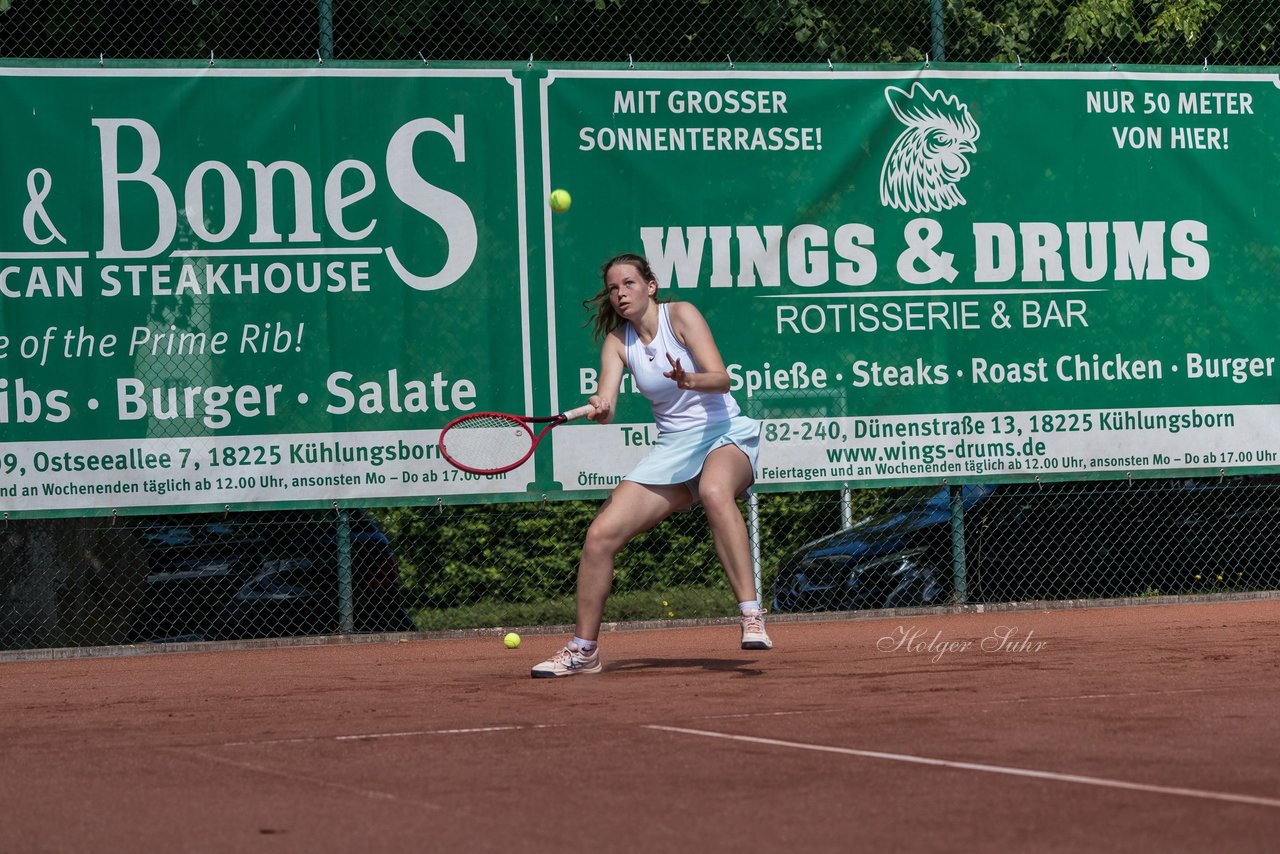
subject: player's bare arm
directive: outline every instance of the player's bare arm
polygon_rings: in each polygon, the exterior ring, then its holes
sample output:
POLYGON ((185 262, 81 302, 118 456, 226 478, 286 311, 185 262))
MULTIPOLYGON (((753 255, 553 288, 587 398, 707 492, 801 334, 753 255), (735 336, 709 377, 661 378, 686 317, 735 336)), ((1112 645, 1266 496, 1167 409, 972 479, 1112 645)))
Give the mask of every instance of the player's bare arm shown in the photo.
POLYGON ((600 369, 598 379, 597 394, 590 397, 588 402, 595 407, 595 413, 587 417, 591 420, 603 424, 611 423, 614 417, 616 401, 625 365, 625 349, 620 330, 614 329, 606 338, 602 347, 600 369))
POLYGON ((730 379, 719 351, 707 322, 697 307, 689 303, 677 302, 670 304, 668 311, 673 331, 681 342, 691 353, 699 369, 696 373, 688 370, 689 366, 681 365, 679 360, 669 358, 672 370, 663 373, 681 387, 707 393, 720 394, 730 390, 730 379))

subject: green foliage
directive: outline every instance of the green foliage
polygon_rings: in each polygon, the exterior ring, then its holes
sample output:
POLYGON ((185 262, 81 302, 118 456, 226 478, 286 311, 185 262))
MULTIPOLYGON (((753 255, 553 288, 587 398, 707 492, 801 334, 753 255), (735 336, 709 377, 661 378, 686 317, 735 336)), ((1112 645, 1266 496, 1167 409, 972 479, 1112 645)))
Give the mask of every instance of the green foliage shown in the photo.
POLYGON ((1128 0, 1082 0, 1067 9, 1063 24, 1063 37, 1070 50, 1076 50, 1083 56, 1090 56, 1098 49, 1113 45, 1120 41, 1141 41, 1143 35, 1134 14, 1133 4, 1128 0))
POLYGON ((1188 0, 1188 2, 1153 4, 1154 15, 1149 26, 1147 37, 1153 44, 1175 45, 1180 43, 1190 47, 1196 44, 1214 20, 1223 11, 1223 4, 1214 0, 1188 0))
MULTIPOLYGON (((450 608, 494 600, 529 603, 570 594, 576 582, 576 566, 581 544, 598 504, 594 502, 567 502, 436 509, 396 508, 376 512, 400 556, 402 584, 412 606, 429 609, 450 608)), ((723 583, 723 576, 701 513, 694 511, 638 537, 617 559, 614 592, 654 589, 693 582, 701 585, 723 583)))
MULTIPOLYGON (((573 596, 561 596, 536 602, 514 603, 491 600, 463 607, 419 610, 415 613, 416 628, 421 631, 437 631, 471 628, 572 625, 575 620, 575 605, 573 596)), ((604 616, 606 622, 636 622, 709 619, 726 617, 736 613, 732 595, 728 590, 710 590, 699 587, 682 586, 656 591, 632 591, 613 594, 608 601, 604 616)))
POLYGON ((574 552, 595 510, 589 502, 566 502, 553 505, 510 505, 502 507, 395 508, 377 513, 400 555, 402 583, 411 603, 417 607, 437 608, 469 605, 490 598, 522 602, 563 594, 573 589, 574 552))
MULTIPOLYGON (((503 625, 554 624, 572 622, 577 560, 585 534, 599 502, 569 501, 550 503, 431 508, 402 507, 374 511, 399 554, 403 591, 421 629, 433 629, 503 625)), ((701 508, 676 514, 627 545, 616 562, 614 588, 606 613, 606 620, 687 619, 731 614, 734 601, 701 508)), ((796 547, 841 527, 840 494, 830 491, 759 496, 762 585, 767 594, 780 561, 796 547)), ((852 493, 853 518, 861 518, 883 505, 891 491, 867 490, 852 493)))
POLYGON ((968 62, 1111 62, 1133 64, 1198 64, 1205 61, 1221 65, 1258 65, 1274 60, 1276 27, 1280 25, 1274 3, 1246 0, 1230 3, 1212 0, 999 0, 995 2, 947 3, 947 59, 968 62))
POLYGON ((0 56, 54 58, 104 55, 115 58, 186 59, 208 57, 211 51, 225 59, 299 59, 315 57, 323 41, 340 60, 522 61, 533 55, 539 62, 641 62, 866 63, 919 62, 940 46, 950 62, 1075 62, 1079 63, 1273 65, 1280 17, 1275 0, 849 0, 481 0, 356 0, 318 4, 313 0, 276 0, 267 14, 246 16, 231 4, 203 2, 110 5, 93 0, 0 0, 0 56))

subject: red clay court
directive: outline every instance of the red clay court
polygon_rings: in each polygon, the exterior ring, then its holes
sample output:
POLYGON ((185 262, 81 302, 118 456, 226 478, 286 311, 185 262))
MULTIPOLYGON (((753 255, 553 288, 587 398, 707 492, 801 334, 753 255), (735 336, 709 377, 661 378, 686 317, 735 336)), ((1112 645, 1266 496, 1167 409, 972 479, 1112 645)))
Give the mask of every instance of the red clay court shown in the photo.
POLYGON ((603 675, 531 680, 527 668, 556 649, 564 636, 531 634, 519 650, 505 650, 498 636, 388 640, 0 662, 0 710, 5 724, 0 852, 132 851, 786 851, 1273 851, 1280 836, 1280 659, 1280 600, 1265 597, 1213 602, 873 616, 772 622, 773 652, 741 652, 735 624, 605 633, 603 675))

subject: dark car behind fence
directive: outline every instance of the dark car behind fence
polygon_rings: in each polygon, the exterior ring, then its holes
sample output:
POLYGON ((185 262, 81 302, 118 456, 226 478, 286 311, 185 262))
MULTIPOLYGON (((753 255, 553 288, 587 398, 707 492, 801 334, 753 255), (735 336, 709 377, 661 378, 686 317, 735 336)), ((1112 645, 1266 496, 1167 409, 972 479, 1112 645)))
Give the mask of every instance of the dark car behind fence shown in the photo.
POLYGON ((984 484, 910 488, 845 529, 805 544, 782 559, 774 582, 772 603, 777 611, 848 610, 972 602, 1176 595, 1261 589, 1275 585, 1280 558, 1278 486, 1263 479, 1240 478, 990 485, 984 484))
POLYGON ((368 514, 348 510, 344 517, 332 512, 279 511, 166 517, 148 521, 139 532, 147 562, 146 585, 131 632, 131 641, 198 640, 410 630, 414 627, 401 602, 397 557, 387 537, 368 514))

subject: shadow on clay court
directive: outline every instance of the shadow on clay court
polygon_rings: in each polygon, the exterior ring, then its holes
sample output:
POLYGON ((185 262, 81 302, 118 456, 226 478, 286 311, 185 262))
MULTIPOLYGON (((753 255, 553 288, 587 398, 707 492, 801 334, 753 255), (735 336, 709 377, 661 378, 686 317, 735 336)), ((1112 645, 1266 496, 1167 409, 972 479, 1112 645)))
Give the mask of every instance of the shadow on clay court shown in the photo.
POLYGON ((700 668, 709 671, 730 672, 746 676, 754 676, 763 675, 764 671, 750 666, 755 662, 736 659, 669 658, 646 658, 617 660, 606 664, 603 669, 608 672, 623 671, 688 669, 700 668))

